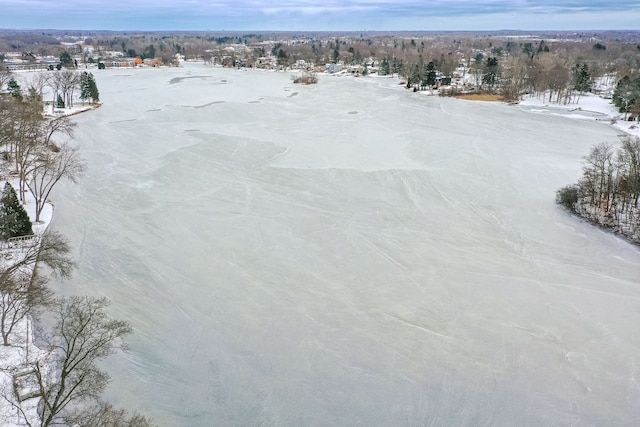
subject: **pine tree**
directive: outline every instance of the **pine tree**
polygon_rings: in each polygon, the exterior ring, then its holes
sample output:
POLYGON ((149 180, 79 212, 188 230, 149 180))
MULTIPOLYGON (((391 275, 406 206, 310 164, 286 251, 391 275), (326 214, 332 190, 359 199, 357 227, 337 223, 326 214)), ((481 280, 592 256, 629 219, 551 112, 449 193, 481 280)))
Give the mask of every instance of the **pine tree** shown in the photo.
POLYGON ((586 62, 581 66, 577 63, 574 68, 574 89, 581 93, 590 92, 591 90, 591 77, 586 62))
POLYGON ((640 104, 640 76, 634 79, 630 79, 629 76, 624 76, 617 84, 613 94, 612 102, 618 108, 620 113, 625 113, 625 121, 627 118, 627 113, 631 112, 637 109, 640 104))
POLYGON ((436 83, 436 76, 435 65, 433 61, 430 61, 427 65, 424 71, 423 76, 423 86, 428 87, 433 87, 436 83))
POLYGON ((80 97, 82 100, 84 105, 85 100, 86 100, 92 97, 91 96, 88 79, 89 74, 85 71, 81 72, 79 87, 80 85, 80 97))
POLYGON ((74 64, 73 59, 69 53, 70 52, 64 51, 60 56, 60 63, 64 66, 70 66, 74 64))
POLYGON ((18 82, 13 78, 12 78, 8 81, 7 86, 10 95, 15 98, 19 100, 23 99, 22 91, 20 86, 18 82))
POLYGON ((88 73, 87 80, 90 97, 91 98, 93 103, 99 102, 100 101, 99 96, 99 90, 98 90, 96 82, 92 73, 88 73))
POLYGON ((385 76, 390 74, 390 65, 388 60, 385 56, 380 64, 379 71, 379 75, 381 75, 385 76))
POLYGON ((7 182, 4 187, 0 201, 0 239, 5 240, 11 237, 32 235, 33 233, 31 220, 19 200, 13 187, 7 182))

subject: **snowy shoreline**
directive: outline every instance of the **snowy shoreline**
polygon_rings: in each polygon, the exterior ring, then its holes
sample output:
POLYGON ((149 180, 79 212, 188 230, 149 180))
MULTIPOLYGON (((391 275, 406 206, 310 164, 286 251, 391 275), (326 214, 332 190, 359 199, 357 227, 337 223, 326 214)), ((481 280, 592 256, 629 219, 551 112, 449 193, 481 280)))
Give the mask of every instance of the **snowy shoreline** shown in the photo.
MULTIPOLYGON (((20 320, 12 334, 12 344, 8 346, 0 345, 0 359, 4 362, 0 372, 0 386, 3 390, 14 389, 14 385, 19 383, 18 378, 29 373, 25 370, 30 363, 40 359, 45 352, 34 344, 33 320, 29 314, 25 319, 20 320)), ((0 400, 0 413, 5 426, 22 426, 26 425, 21 414, 9 403, 5 400, 0 400), (3 415, 16 410, 16 422, 11 421, 11 417, 3 415)), ((33 222, 33 233, 39 238, 48 230, 53 218, 54 206, 51 202, 44 203, 40 216, 40 223, 33 222)), ((32 425, 39 419, 37 410, 38 398, 27 398, 19 404, 32 425)), ((24 207, 31 218, 35 218, 35 204, 30 194, 25 193, 25 202, 24 207)), ((28 394, 34 390, 26 390, 24 394, 28 394)))
MULTIPOLYGON (((36 391, 32 390, 22 390, 21 394, 15 387, 20 387, 20 378, 28 373, 27 366, 41 359, 45 352, 34 344, 34 320, 30 314, 18 322, 12 334, 12 344, 8 346, 0 346, 0 358, 3 362, 0 372, 0 386, 3 390, 12 389, 22 396, 31 396, 19 402, 23 416, 20 411, 5 400, 0 401, 0 412, 2 421, 8 426, 22 426, 27 425, 22 417, 27 417, 30 424, 36 424, 39 419, 37 409, 38 401, 36 391), (17 412, 15 421, 11 421, 12 417, 4 415, 14 410, 17 412)), ((39 222, 32 221, 34 235, 39 239, 46 233, 53 219, 55 208, 51 201, 47 201, 43 206, 39 222)), ((71 116, 97 109, 101 104, 96 105, 75 107, 63 110, 61 114, 45 114, 46 117, 54 117, 71 116)), ((23 206, 30 218, 35 219, 35 202, 30 192, 24 192, 25 201, 23 206)), ((0 250, 0 255, 10 260, 11 253, 2 253, 10 249, 0 250)), ((19 188, 15 179, 6 180, 15 188, 19 188)), ((35 274, 35 265, 32 273, 35 274)))

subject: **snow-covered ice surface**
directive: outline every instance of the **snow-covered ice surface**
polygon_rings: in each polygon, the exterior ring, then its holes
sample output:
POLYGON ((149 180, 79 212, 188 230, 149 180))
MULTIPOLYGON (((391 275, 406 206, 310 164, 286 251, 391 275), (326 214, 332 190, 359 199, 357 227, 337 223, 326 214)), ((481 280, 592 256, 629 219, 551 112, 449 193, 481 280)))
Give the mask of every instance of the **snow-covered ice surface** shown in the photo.
POLYGON ((77 116, 77 137, 90 168, 78 185, 60 184, 54 196, 57 211, 52 226, 72 240, 78 267, 71 281, 59 284, 59 293, 109 296, 113 316, 130 319, 135 329, 129 354, 107 361, 113 380, 106 396, 114 403, 150 415, 162 426, 259 425, 289 426, 510 425, 631 425, 640 423, 640 278, 640 249, 569 215, 554 204, 555 190, 578 179, 581 159, 595 142, 615 141, 618 132, 604 122, 568 119, 557 115, 525 111, 528 107, 418 96, 400 88, 395 80, 321 77, 318 85, 293 86, 287 73, 229 70, 188 63, 182 69, 108 70, 95 73, 104 105, 98 110, 77 116))

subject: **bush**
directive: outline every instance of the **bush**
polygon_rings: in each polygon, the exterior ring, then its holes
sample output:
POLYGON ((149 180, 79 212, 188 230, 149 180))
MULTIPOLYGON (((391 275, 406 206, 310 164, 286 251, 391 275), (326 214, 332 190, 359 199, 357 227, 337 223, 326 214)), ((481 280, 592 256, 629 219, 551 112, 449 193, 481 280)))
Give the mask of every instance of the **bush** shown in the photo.
POLYGON ((576 210, 576 205, 578 201, 579 193, 577 185, 571 185, 563 187, 556 192, 556 203, 561 205, 573 212, 577 211, 576 210))
POLYGON ((315 73, 302 73, 304 74, 294 77, 292 77, 293 81, 293 83, 312 84, 316 84, 318 81, 317 77, 315 73))

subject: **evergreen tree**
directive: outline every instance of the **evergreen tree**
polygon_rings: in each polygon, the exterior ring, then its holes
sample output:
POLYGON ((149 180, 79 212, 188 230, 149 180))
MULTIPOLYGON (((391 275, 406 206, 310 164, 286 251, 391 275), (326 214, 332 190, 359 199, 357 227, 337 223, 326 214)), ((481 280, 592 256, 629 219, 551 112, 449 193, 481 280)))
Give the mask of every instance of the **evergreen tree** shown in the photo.
POLYGON ((8 81, 7 86, 8 90, 11 96, 19 100, 23 99, 22 91, 20 86, 18 82, 13 78, 12 78, 8 81))
POLYGON ((495 86, 498 81, 499 65, 498 59, 495 57, 488 57, 484 69, 484 74, 482 78, 483 84, 487 84, 491 87, 495 86))
POLYGON ((29 235, 33 235, 31 220, 21 204, 13 187, 7 182, 4 187, 0 201, 0 239, 5 240, 12 237, 29 235))
POLYGON ((581 67, 578 63, 574 68, 574 89, 581 93, 590 92, 591 90, 591 77, 586 62, 581 67))
POLYGON ((640 77, 638 77, 633 80, 628 77, 630 76, 624 76, 617 84, 613 94, 612 101, 615 106, 619 108, 619 112, 624 113, 626 118, 627 113, 634 111, 640 106, 640 77))
POLYGON ((57 96, 56 107, 59 108, 65 108, 65 103, 63 97, 58 94, 57 96))
POLYGON ((153 44, 152 44, 145 47, 141 56, 141 59, 150 58, 155 58, 156 50, 153 44))
POLYGON ((541 40, 539 44, 537 52, 540 53, 544 52, 548 52, 550 51, 548 46, 545 44, 544 40, 541 40))
POLYGON ((433 87, 436 83, 436 76, 435 65, 433 61, 430 61, 427 65, 424 71, 423 76, 423 86, 429 87, 433 87))
POLYGON ((340 49, 339 42, 340 41, 336 40, 336 44, 332 55, 332 63, 336 64, 339 62, 340 56, 340 49))
POLYGON ((42 98, 40 94, 35 87, 30 87, 26 96, 26 100, 29 102, 36 103, 42 103, 42 98))
POLYGON ((391 70, 390 69, 390 65, 388 60, 386 57, 381 61, 379 69, 379 74, 383 76, 389 75, 391 70))
POLYGON ((74 63, 73 59, 69 53, 70 52, 64 51, 60 56, 60 63, 65 66, 72 66, 74 63))
POLYGON ((80 97, 82 100, 84 105, 84 101, 92 97, 90 92, 88 78, 89 74, 85 71, 81 73, 79 85, 80 87, 80 97))
POLYGON ((277 57, 277 62, 278 66, 281 66, 286 67, 288 64, 288 56, 284 50, 283 49, 279 49, 277 57))
POLYGON ((90 98, 91 98, 93 103, 99 102, 99 91, 93 75, 92 73, 89 73, 87 77, 88 86, 89 90, 90 98))

